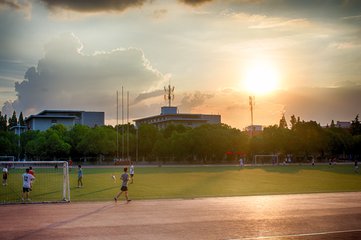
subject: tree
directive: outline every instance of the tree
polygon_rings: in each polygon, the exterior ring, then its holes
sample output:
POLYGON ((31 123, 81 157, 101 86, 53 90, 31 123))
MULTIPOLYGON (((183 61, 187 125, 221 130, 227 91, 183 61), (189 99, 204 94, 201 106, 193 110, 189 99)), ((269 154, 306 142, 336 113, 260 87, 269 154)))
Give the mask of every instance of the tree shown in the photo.
POLYGON ((110 128, 106 126, 101 126, 93 128, 86 132, 86 134, 82 137, 80 141, 77 145, 77 150, 85 156, 95 156, 100 158, 105 155, 114 155, 116 148, 116 133, 113 128, 110 128))
POLYGON ((147 160, 152 160, 148 157, 150 157, 153 150, 154 145, 158 137, 159 132, 157 128, 153 125, 149 124, 142 124, 139 128, 139 135, 138 133, 139 139, 139 156, 143 158, 143 159, 148 158, 147 160))
POLYGON ((287 121, 286 121, 284 113, 283 112, 282 117, 280 120, 279 124, 279 128, 288 128, 287 121))
POLYGON ((80 151, 79 150, 78 145, 85 137, 88 133, 91 130, 89 126, 77 124, 71 128, 67 133, 67 137, 69 140, 69 144, 71 145, 71 149, 70 154, 72 158, 79 158, 83 156, 85 154, 80 151))
POLYGON ((23 113, 21 112, 19 116, 19 118, 18 122, 20 126, 25 126, 26 125, 23 117, 23 113))
POLYGON ((350 132, 342 128, 331 127, 331 128, 324 129, 326 136, 325 136, 327 143, 327 154, 332 156, 349 154, 351 152, 353 143, 352 134, 351 136, 350 132))
POLYGON ((294 128, 298 121, 297 120, 294 114, 293 116, 292 114, 290 122, 291 124, 291 129, 295 129, 294 128))
POLYGON ((327 141, 324 132, 322 128, 318 123, 314 121, 304 122, 305 121, 300 122, 298 121, 294 127, 293 132, 297 139, 298 144, 297 145, 298 151, 304 153, 304 157, 306 158, 310 155, 319 154, 323 155, 327 148, 327 141))
POLYGON ((361 124, 358 118, 359 118, 359 116, 357 113, 357 117, 356 115, 355 120, 352 121, 350 129, 351 130, 351 134, 354 135, 360 135, 361 133, 361 124))
POLYGON ((9 129, 15 126, 17 126, 18 121, 16 116, 16 112, 14 110, 11 118, 9 118, 8 123, 8 127, 9 129))
POLYGON ((0 156, 9 155, 17 155, 18 149, 18 136, 16 135, 12 132, 4 131, 0 131, 0 156))
POLYGON ((0 113, 0 131, 6 131, 7 129, 7 115, 2 116, 4 115, 1 114, 1 110, 0 113))

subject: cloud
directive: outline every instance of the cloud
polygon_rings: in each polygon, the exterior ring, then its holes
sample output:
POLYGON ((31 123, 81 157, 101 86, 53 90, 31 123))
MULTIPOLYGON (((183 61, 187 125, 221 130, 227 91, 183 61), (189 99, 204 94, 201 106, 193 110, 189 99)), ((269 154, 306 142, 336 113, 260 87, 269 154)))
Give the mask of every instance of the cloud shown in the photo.
POLYGON ((3 9, 7 9, 9 8, 14 10, 23 12, 25 18, 30 18, 31 16, 31 10, 32 6, 30 2, 27 0, 19 2, 18 0, 0 0, 0 11, 3 9))
POLYGON ((145 100, 156 97, 162 96, 164 94, 164 90, 156 90, 154 91, 149 92, 145 93, 142 93, 137 96, 134 100, 133 104, 136 104, 145 100))
POLYGON ((2 109, 11 112, 11 108, 18 112, 22 111, 25 114, 32 114, 45 109, 73 109, 101 111, 107 112, 112 118, 116 103, 115 98, 116 90, 120 90, 122 86, 133 95, 142 92, 149 92, 161 85, 166 81, 167 77, 154 68, 146 57, 141 49, 134 48, 116 49, 111 51, 88 55, 82 53, 82 44, 73 34, 64 34, 54 39, 45 46, 45 56, 38 63, 37 67, 31 67, 26 71, 23 82, 15 83, 15 88, 18 98, 14 101, 8 101, 2 109))
POLYGON ((265 15, 245 13, 243 12, 237 12, 230 9, 226 9, 221 12, 220 15, 234 20, 239 22, 243 24, 247 24, 249 29, 265 29, 285 27, 300 28, 308 27, 312 24, 306 19, 302 18, 294 18, 276 17, 272 17, 265 15))
POLYGON ((141 7, 148 0, 123 0, 119 1, 109 0, 100 0, 102 1, 96 0, 78 1, 70 0, 39 0, 42 2, 51 10, 55 11, 59 9, 69 10, 79 12, 120 12, 124 11, 129 8, 136 7, 141 7))
POLYGON ((210 2, 213 0, 177 0, 180 2, 188 5, 195 6, 201 5, 208 2, 210 2))
POLYGON ((154 10, 152 16, 153 14, 153 18, 158 19, 160 19, 166 16, 168 12, 168 10, 166 9, 156 9, 158 10, 154 10))
MULTIPOLYGON (((255 100, 254 115, 254 124, 267 126, 271 125, 278 124, 284 112, 288 123, 291 115, 295 115, 306 121, 312 120, 324 125, 329 124, 331 120, 350 121, 354 119, 357 114, 361 114, 361 108, 359 104, 361 101, 361 85, 353 85, 348 87, 322 88, 297 88, 275 92, 272 94, 261 96, 256 96, 255 100)), ((185 113, 220 114, 222 118, 222 122, 231 126, 242 129, 249 125, 251 121, 251 116, 247 93, 229 89, 205 93, 200 92, 192 93, 184 93, 185 97, 180 100, 179 108, 180 112, 185 113)))
POLYGON ((207 100, 213 97, 213 94, 202 93, 198 91, 194 93, 186 93, 183 97, 181 101, 181 103, 179 107, 182 111, 182 112, 186 112, 188 111, 192 112, 192 108, 193 109, 204 104, 207 100))

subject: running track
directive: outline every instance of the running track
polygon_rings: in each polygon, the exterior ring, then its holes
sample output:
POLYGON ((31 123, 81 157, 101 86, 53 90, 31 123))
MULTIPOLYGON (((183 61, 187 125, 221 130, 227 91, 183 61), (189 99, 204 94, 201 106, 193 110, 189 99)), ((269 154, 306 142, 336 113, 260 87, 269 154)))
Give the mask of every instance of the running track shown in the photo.
POLYGON ((155 239, 159 240, 168 239, 313 239, 361 239, 361 193, 349 193, 311 194, 237 197, 164 200, 149 200, 133 201, 128 204, 120 201, 116 204, 112 201, 106 202, 58 204, 36 204, 4 205, 0 206, 0 215, 2 220, 0 226, 0 239, 102 239, 155 239))

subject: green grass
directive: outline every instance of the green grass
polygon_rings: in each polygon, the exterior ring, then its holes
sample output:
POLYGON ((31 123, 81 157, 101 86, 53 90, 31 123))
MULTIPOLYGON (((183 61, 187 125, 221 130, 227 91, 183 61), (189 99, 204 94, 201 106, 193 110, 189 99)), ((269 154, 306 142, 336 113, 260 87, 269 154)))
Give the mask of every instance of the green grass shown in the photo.
MULTIPOLYGON (((202 167, 137 167, 135 176, 134 184, 129 184, 129 195, 131 199, 152 199, 175 198, 215 197, 232 196, 301 193, 338 192, 361 191, 361 174, 354 173, 352 165, 337 165, 332 167, 326 166, 278 166, 256 167, 246 167, 241 170, 237 167, 220 167, 216 166, 202 167)), ((109 168, 85 168, 83 180, 84 188, 77 188, 77 174, 74 168, 70 174, 71 196, 71 201, 107 201, 112 200, 115 194, 119 191, 120 183, 119 177, 123 170, 119 167, 109 168), (113 182, 112 175, 117 176, 117 183, 113 182)), ((49 189, 45 191, 40 187, 41 173, 37 172, 37 179, 32 192, 32 199, 36 200, 45 197, 54 197, 59 196, 55 189, 49 189)), ((3 186, 0 195, 0 202, 7 193, 17 199, 16 194, 8 191, 4 193, 3 186)), ((11 173, 12 179, 21 180, 20 173, 11 173)), ((59 178, 55 173, 54 179, 59 178)), ((17 193, 20 194, 21 188, 17 193)))

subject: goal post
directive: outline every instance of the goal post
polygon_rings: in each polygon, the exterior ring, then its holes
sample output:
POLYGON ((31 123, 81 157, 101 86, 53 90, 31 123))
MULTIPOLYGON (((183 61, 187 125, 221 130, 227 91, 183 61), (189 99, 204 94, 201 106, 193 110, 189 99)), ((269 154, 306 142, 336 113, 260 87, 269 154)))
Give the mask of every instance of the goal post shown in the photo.
POLYGON ((70 196, 69 173, 68 162, 64 161, 0 161, 0 164, 3 175, 7 169, 7 180, 2 182, 0 189, 0 204, 21 203, 25 202, 40 203, 63 202, 70 202, 70 196), (35 179, 32 182, 31 190, 29 193, 29 199, 23 199, 23 174, 31 167, 34 172, 35 179))
POLYGON ((268 155, 255 155, 254 158, 254 164, 257 165, 270 165, 270 164, 274 165, 278 165, 278 155, 272 154, 268 155))

